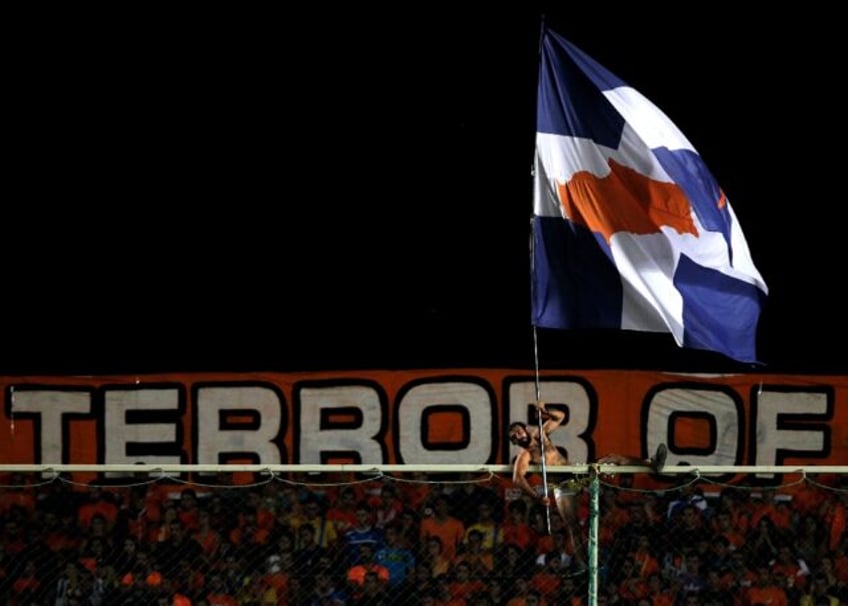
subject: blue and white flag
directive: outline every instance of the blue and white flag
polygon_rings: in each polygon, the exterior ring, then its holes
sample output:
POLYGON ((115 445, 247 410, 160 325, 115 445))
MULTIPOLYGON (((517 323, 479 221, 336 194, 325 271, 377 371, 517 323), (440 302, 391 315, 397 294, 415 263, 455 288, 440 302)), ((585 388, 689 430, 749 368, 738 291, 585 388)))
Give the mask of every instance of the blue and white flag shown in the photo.
POLYGON ((548 30, 543 32, 538 91, 533 230, 532 321, 535 326, 559 329, 598 328, 671 333, 679 346, 719 352, 740 362, 756 362, 756 330, 768 287, 753 263, 746 241, 729 201, 692 145, 659 108, 561 36, 548 30))

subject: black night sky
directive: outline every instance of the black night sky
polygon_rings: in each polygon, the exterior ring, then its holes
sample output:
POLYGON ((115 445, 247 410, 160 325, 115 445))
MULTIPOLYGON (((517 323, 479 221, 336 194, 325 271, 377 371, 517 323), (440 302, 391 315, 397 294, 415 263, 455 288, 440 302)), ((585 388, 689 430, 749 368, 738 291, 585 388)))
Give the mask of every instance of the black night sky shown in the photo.
MULTIPOLYGON (((766 372, 847 373, 845 283, 842 103, 834 17, 771 13, 768 21, 711 6, 709 15, 672 15, 604 5, 576 10, 563 3, 561 10, 524 9, 494 13, 427 8, 402 14, 380 11, 213 13, 184 9, 156 14, 38 15, 21 21, 13 54, 8 175, 2 252, 4 315, 0 373, 311 370, 478 366, 534 368, 534 341, 529 319, 529 237, 537 52, 540 18, 649 98, 673 120, 705 159, 737 213, 757 265, 772 291, 760 322, 758 350, 766 372)), ((713 354, 679 349, 665 334, 538 331, 538 356, 542 368, 619 368, 737 372, 753 370, 713 354)))

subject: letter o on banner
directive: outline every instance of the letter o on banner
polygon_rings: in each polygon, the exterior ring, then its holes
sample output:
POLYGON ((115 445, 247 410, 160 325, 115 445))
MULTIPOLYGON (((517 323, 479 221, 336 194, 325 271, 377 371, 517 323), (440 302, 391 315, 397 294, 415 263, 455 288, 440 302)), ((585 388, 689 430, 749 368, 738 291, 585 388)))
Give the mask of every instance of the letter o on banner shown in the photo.
POLYGON ((395 437, 399 462, 411 464, 459 464, 488 463, 493 456, 495 411, 493 396, 482 385, 466 382, 424 383, 410 388, 399 401, 396 416, 395 437))

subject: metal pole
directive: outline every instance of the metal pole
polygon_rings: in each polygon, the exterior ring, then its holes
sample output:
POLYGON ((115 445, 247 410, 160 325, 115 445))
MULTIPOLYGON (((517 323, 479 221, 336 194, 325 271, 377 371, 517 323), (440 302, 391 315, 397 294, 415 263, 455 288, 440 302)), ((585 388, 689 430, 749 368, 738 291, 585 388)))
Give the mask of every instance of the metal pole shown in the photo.
POLYGON ((600 488, 599 474, 596 466, 592 465, 589 469, 590 477, 590 505, 588 547, 587 551, 589 572, 589 583, 588 590, 589 606, 596 606, 598 593, 598 536, 600 488))
MULTIPOLYGON (((546 525, 548 535, 551 535, 551 519, 549 497, 549 490, 547 476, 546 451, 545 438, 541 411, 537 408, 541 457, 540 464, 542 473, 543 485, 543 493, 545 501, 546 525)), ((541 401, 539 368, 538 355, 537 330, 534 324, 533 329, 534 347, 535 369, 535 393, 537 402, 541 401)))

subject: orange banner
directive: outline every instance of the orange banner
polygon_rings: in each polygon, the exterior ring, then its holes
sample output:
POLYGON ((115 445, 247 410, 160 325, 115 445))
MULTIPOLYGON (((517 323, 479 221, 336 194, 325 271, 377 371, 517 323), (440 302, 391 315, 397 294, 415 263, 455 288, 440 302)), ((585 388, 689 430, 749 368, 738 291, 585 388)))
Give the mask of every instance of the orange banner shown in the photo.
MULTIPOLYGON (((5 402, 0 427, 0 464, 182 464, 255 463, 259 464, 324 463, 505 464, 515 455, 504 434, 510 420, 530 421, 536 390, 535 372, 510 369, 452 369, 442 370, 316 372, 312 373, 194 373, 75 377, 45 376, 1 377, 5 402)), ((602 371, 541 371, 541 398, 567 412, 567 419, 553 437, 574 463, 585 463, 611 451, 647 457, 660 441, 669 444, 668 465, 840 465, 848 463, 848 376, 771 375, 705 375, 606 370, 602 371)))

